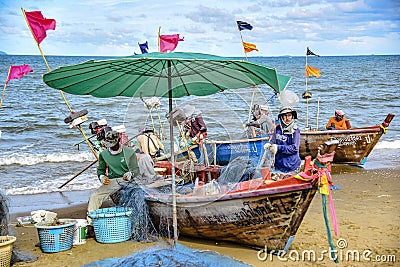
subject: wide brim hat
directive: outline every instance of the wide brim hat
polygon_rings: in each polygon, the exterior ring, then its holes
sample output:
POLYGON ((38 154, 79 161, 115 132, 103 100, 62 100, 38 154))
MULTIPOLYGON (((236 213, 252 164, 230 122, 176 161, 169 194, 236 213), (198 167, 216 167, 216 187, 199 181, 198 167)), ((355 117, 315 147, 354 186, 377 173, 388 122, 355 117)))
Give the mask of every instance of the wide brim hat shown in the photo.
POLYGON ((185 105, 182 109, 186 117, 188 117, 192 116, 192 115, 195 111, 195 106, 189 105, 185 105))
POLYGON ((282 107, 279 112, 279 118, 281 118, 284 114, 291 113, 293 117, 293 119, 297 119, 297 111, 292 108, 293 107, 285 106, 287 107, 282 107))
POLYGON ((119 143, 120 137, 119 133, 113 130, 108 132, 107 132, 105 136, 105 139, 101 141, 104 146, 108 148, 110 147, 114 147, 114 146, 119 143))

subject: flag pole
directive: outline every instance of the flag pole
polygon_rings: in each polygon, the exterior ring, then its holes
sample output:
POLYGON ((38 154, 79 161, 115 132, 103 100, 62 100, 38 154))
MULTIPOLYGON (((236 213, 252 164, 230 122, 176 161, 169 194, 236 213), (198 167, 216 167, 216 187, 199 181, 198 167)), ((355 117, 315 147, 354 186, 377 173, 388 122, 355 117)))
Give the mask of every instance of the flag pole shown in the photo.
MULTIPOLYGON (((46 59, 42 50, 39 44, 36 40, 35 38, 34 38, 39 50, 44 61, 47 67, 48 71, 52 71, 51 70, 46 59)), ((65 97, 64 93, 60 90, 59 90, 65 103, 67 106, 70 112, 72 113, 73 111, 65 97)), ((33 32, 27 19, 25 12, 25 10, 21 7, 22 12, 24 16, 25 20, 32 35, 33 36, 34 36, 33 32)))
POLYGON ((238 28, 240 35, 241 39, 243 48, 244 49, 244 53, 246 58, 246 60, 248 60, 247 53, 244 47, 243 42, 243 38, 241 32, 240 28, 239 30, 238 28))
MULTIPOLYGON (((308 92, 308 83, 307 72, 308 60, 308 56, 306 51, 306 57, 305 74, 306 88, 306 92, 308 92)), ((307 131, 309 127, 308 120, 309 115, 308 112, 308 98, 306 98, 306 129, 307 131)), ((310 47, 307 47, 307 52, 309 48, 310 47)))
POLYGON ((158 29, 158 52, 160 52, 160 36, 161 26, 159 26, 158 29))
MULTIPOLYGON (((83 136, 87 144, 94 155, 95 155, 96 159, 98 159, 98 156, 92 145, 90 143, 88 139, 81 126, 79 124, 77 127, 83 136)), ((40 45, 35 38, 34 38, 39 50, 45 63, 49 72, 52 69, 50 68, 42 50, 40 46, 40 45)), ((62 90, 59 90, 62 97, 70 112, 73 113, 73 111, 66 98, 62 90)), ((36 37, 35 36, 31 28, 27 18, 25 12, 24 8, 21 7, 22 12, 24 16, 26 22, 31 33, 33 37, 36 37)))
POLYGON ((5 84, 4 85, 3 92, 2 90, 2 95, 0 103, 0 108, 2 107, 3 99, 4 101, 5 91, 7 86, 7 82, 10 74, 10 72, 12 65, 10 64, 8 71, 8 72, 5 84))
MULTIPOLYGON (((256 91, 256 87, 254 87, 254 88, 251 101, 250 106, 249 112, 248 115, 248 121, 247 121, 249 124, 250 120, 250 119, 253 103, 256 91)), ((246 59, 247 62, 248 60, 247 53, 244 47, 243 43, 243 39, 240 28, 238 26, 238 30, 240 34, 242 44, 244 52, 246 59)))

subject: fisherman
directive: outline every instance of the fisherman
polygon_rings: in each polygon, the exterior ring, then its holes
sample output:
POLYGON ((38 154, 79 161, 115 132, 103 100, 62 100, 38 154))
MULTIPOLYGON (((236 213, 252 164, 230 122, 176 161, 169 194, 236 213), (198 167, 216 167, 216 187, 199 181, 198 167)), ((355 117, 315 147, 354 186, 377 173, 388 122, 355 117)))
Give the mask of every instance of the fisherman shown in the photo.
MULTIPOLYGON (((104 138, 101 142, 106 149, 99 153, 99 164, 97 170, 97 174, 102 184, 89 198, 88 209, 88 214, 92 211, 99 209, 104 201, 113 193, 119 190, 124 183, 124 182, 129 181, 140 174, 139 167, 135 151, 131 147, 123 146, 120 142, 120 135, 118 132, 111 130, 104 133, 104 138)), ((94 237, 94 233, 91 218, 88 216, 88 237, 94 237)))
POLYGON ((335 116, 331 117, 326 125, 326 129, 329 130, 344 130, 349 129, 351 128, 350 121, 346 118, 344 117, 345 113, 341 110, 336 110, 335 112, 335 116))
POLYGON ((299 153, 300 143, 300 131, 296 123, 297 113, 292 107, 286 106, 281 108, 278 116, 280 123, 275 129, 270 142, 265 144, 264 147, 265 150, 270 150, 275 156, 275 161, 274 165, 275 169, 281 172, 280 179, 288 174, 294 174, 298 172, 300 167, 301 161, 299 153))
POLYGON ((192 143, 199 144, 204 140, 206 139, 207 135, 207 127, 202 117, 202 114, 200 110, 196 110, 195 106, 189 105, 185 105, 182 109, 186 118, 184 122, 185 123, 186 133, 185 132, 186 138, 187 138, 191 139, 192 143))
POLYGON ((274 124, 268 115, 268 106, 266 105, 261 105, 255 104, 252 108, 252 113, 253 117, 251 122, 245 125, 248 126, 248 131, 247 136, 249 136, 253 138, 257 136, 262 136, 268 134, 272 134, 274 130, 274 124))
POLYGON ((151 156, 151 158, 155 159, 157 157, 161 156, 161 154, 164 150, 164 146, 157 135, 155 135, 153 129, 146 129, 140 132, 142 133, 137 136, 137 138, 138 146, 141 153, 147 154, 151 156))

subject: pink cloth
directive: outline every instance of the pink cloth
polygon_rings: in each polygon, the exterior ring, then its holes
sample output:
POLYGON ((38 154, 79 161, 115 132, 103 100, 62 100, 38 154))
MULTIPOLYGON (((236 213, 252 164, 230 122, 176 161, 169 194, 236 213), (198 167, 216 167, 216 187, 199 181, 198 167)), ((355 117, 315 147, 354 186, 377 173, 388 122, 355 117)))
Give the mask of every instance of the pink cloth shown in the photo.
POLYGON ((7 79, 6 82, 7 83, 12 79, 18 79, 22 78, 22 77, 30 72, 33 72, 33 70, 26 64, 19 66, 11 66, 9 74, 7 79))
POLYGON ((173 34, 169 35, 161 35, 159 36, 160 42, 160 52, 168 52, 168 51, 172 52, 177 46, 179 41, 184 41, 184 39, 179 37, 179 34, 173 34))
POLYGON ((40 44, 46 37, 47 36, 46 31, 49 30, 55 30, 56 26, 56 21, 53 19, 48 19, 44 18, 41 12, 42 11, 33 11, 29 12, 25 12, 26 17, 35 39, 38 44, 40 44))

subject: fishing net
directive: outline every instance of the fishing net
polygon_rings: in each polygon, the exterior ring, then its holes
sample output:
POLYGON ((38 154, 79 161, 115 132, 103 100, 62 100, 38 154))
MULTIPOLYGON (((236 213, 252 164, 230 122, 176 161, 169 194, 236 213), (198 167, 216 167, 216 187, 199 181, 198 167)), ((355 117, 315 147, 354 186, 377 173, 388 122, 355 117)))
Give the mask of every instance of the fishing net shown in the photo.
MULTIPOLYGON (((149 209, 145 198, 149 195, 165 195, 172 194, 171 185, 155 188, 148 188, 140 186, 136 184, 129 184, 124 186, 118 191, 114 201, 120 206, 131 208, 133 212, 131 216, 132 228, 132 239, 137 241, 152 242, 156 241, 159 236, 171 236, 168 232, 169 227, 161 225, 155 226, 153 224, 149 214, 149 209)), ((193 185, 185 185, 183 186, 177 186, 176 189, 177 194, 187 194, 193 192, 193 185)))
POLYGON ((224 267, 228 266, 243 267, 252 266, 227 256, 211 251, 203 251, 191 249, 178 243, 174 246, 164 243, 162 243, 152 248, 135 253, 125 258, 111 258, 87 264, 86 267, 94 267, 128 266, 143 267, 152 266, 175 267, 224 267))
MULTIPOLYGON (((0 236, 5 236, 10 235, 12 234, 9 227, 10 218, 9 209, 9 200, 6 196, 4 192, 0 191, 0 236)), ((37 260, 37 257, 31 254, 22 252, 21 251, 17 251, 13 245, 11 264, 13 264, 17 262, 31 262, 37 260)))
POLYGON ((1 222, 0 229, 0 235, 2 236, 9 235, 9 229, 8 227, 10 218, 9 213, 9 208, 8 210, 9 205, 9 201, 5 194, 6 193, 4 193, 0 191, 0 224, 1 222))
POLYGON ((218 183, 221 185, 234 185, 238 183, 243 181, 247 181, 253 179, 257 167, 255 162, 245 157, 238 157, 233 160, 227 165, 222 168, 221 173, 218 179, 218 183))

